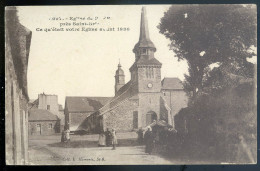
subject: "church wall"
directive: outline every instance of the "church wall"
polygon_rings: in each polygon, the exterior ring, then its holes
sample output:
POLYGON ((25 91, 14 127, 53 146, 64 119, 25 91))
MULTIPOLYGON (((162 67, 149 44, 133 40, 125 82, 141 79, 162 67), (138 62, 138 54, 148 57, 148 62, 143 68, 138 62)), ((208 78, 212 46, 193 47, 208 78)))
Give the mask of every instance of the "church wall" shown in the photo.
POLYGON ((130 100, 128 99, 117 107, 108 112, 103 115, 103 129, 106 130, 107 128, 111 129, 113 128, 118 132, 132 131, 134 129, 133 126, 133 116, 134 111, 138 111, 138 104, 137 100, 130 100))
POLYGON ((188 103, 188 97, 185 92, 186 91, 180 90, 162 90, 162 92, 163 96, 166 101, 168 105, 171 109, 171 112, 172 118, 183 108, 187 107, 188 103))
POLYGON ((161 118, 160 117, 160 93, 139 93, 139 111, 138 109, 139 114, 138 117, 142 119, 139 120, 139 127, 146 127, 146 116, 147 112, 152 111, 154 111, 157 115, 157 119, 161 118))
POLYGON ((154 76, 150 78, 148 76, 147 78, 146 72, 147 68, 143 67, 142 68, 138 68, 138 84, 139 92, 160 92, 161 88, 161 73, 160 68, 153 68, 153 74, 154 76), (148 85, 150 82, 152 85, 151 89, 150 87, 149 89, 148 85))

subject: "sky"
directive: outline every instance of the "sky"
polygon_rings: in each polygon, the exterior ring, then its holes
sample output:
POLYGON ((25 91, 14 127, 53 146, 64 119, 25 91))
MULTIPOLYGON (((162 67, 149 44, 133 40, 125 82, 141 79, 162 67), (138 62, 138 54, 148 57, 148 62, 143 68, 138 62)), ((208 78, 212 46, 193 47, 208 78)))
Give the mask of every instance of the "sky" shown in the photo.
MULTIPOLYGON (((18 7, 19 22, 32 31, 32 37, 29 57, 28 72, 27 78, 28 80, 28 90, 30 99, 37 99, 39 94, 43 92, 46 94, 54 94, 58 95, 58 102, 64 106, 66 96, 114 96, 114 76, 119 60, 125 73, 125 79, 127 83, 130 78, 129 68, 134 62, 135 56, 132 50, 139 39, 141 12, 142 5, 133 5, 107 6, 50 6, 18 7), (36 29, 53 28, 60 28, 60 22, 66 21, 55 21, 49 19, 53 17, 59 17, 63 18, 76 17, 98 17, 99 27, 105 28, 109 28, 125 27, 130 29, 130 31, 125 31, 87 32, 81 31, 77 32, 57 31, 50 32, 40 31, 36 31, 36 29), (110 17, 110 19, 102 19, 105 17, 110 17)), ((164 14, 168 9, 170 5, 147 5, 146 7, 150 37, 157 49, 155 56, 162 64, 161 74, 162 78, 167 77, 177 77, 182 80, 184 79, 184 74, 188 72, 188 67, 186 61, 178 61, 174 53, 170 50, 168 44, 171 42, 160 33, 157 27, 164 14)), ((66 28, 72 26, 63 26, 66 28)))

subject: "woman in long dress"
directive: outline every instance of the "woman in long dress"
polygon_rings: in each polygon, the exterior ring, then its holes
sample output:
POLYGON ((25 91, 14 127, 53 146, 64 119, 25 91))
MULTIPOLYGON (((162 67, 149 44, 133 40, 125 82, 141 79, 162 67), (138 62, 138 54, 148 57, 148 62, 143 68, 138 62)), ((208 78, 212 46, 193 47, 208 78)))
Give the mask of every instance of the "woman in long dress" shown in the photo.
POLYGON ((99 140, 98 145, 99 147, 103 147, 106 146, 106 137, 104 133, 104 131, 102 131, 99 135, 99 140))
POLYGON ((115 150, 116 148, 117 143, 118 145, 116 134, 116 132, 113 128, 112 131, 112 143, 113 147, 112 150, 115 150))
POLYGON ((154 146, 154 136, 151 130, 151 127, 148 127, 148 129, 145 133, 144 137, 145 145, 146 145, 145 148, 145 153, 151 154, 154 146))

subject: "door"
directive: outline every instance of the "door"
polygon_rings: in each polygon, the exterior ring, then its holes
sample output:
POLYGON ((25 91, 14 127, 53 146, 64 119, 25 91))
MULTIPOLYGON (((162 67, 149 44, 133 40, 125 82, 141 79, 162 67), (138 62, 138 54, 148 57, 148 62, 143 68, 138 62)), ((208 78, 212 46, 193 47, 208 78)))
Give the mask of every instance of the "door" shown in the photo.
POLYGON ((146 125, 151 125, 149 124, 153 123, 154 120, 157 121, 157 114, 155 112, 151 111, 149 111, 146 115, 146 125))
POLYGON ((36 131, 38 135, 41 135, 41 124, 37 124, 36 127, 36 131))

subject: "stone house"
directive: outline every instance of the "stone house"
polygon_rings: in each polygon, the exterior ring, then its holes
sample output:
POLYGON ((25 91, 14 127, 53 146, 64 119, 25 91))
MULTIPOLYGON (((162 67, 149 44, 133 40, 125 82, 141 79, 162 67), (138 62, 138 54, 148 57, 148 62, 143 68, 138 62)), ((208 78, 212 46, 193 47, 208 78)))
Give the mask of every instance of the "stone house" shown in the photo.
MULTIPOLYGON (((58 127, 54 128, 56 129, 55 132, 57 133, 62 132, 60 131, 64 129, 64 111, 62 107, 62 105, 58 104, 58 97, 57 95, 53 95, 42 93, 38 95, 38 99, 34 100, 31 100, 28 105, 28 107, 31 112, 32 109, 34 114, 36 112, 40 112, 39 115, 40 117, 40 113, 50 113, 56 116, 60 120, 58 121, 59 129, 58 127), (40 110, 35 110, 37 109, 42 109, 40 110), (45 110, 45 112, 41 111, 44 110, 45 110)), ((29 116, 29 122, 31 122, 31 116, 29 116)), ((42 116, 43 118, 45 117, 43 116, 42 116)), ((30 135, 32 135, 31 133, 30 135)))
POLYGON ((51 135, 60 132, 60 119, 55 115, 49 111, 48 110, 40 109, 31 109, 33 110, 29 110, 29 125, 28 132, 29 130, 29 135, 51 135))
POLYGON ((29 53, 31 41, 32 32, 19 23, 17 15, 17 11, 15 7, 6 7, 5 16, 5 39, 6 43, 5 50, 5 146, 6 154, 5 156, 7 165, 21 165, 28 164, 28 111, 27 106, 29 99, 27 89, 27 73, 29 53))
MULTIPOLYGON (((80 129, 94 133, 98 133, 99 131, 113 128, 120 132, 137 130, 139 128, 144 128, 155 121, 162 120, 171 125, 173 125, 173 116, 182 108, 187 106, 187 97, 183 89, 181 81, 177 78, 166 78, 161 81, 161 70, 162 64, 153 56, 156 51, 156 48, 149 36, 148 23, 146 16, 146 10, 143 6, 141 17, 140 35, 139 40, 134 47, 133 51, 135 55, 135 61, 130 68, 131 78, 126 84, 125 81, 125 76, 121 65, 119 62, 115 75, 115 96, 107 103, 102 106, 98 109, 92 111, 86 115, 85 120, 78 129, 80 129)), ((70 120, 67 124, 71 124, 70 120)))

